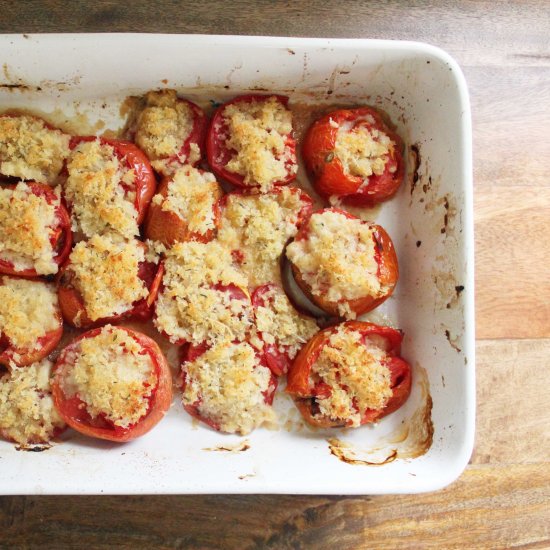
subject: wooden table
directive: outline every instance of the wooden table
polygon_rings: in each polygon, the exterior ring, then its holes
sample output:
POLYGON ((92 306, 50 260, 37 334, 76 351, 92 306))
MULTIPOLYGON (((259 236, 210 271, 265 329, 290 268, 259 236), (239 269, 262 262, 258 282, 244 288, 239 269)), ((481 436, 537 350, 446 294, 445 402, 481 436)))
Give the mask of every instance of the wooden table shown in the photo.
POLYGON ((475 452, 466 471, 458 481, 443 491, 427 495, 370 497, 218 496, 150 497, 0 497, 0 548, 89 548, 377 548, 550 548, 550 416, 547 403, 550 374, 550 132, 550 3, 540 0, 516 2, 453 1, 393 2, 326 1, 301 3, 240 0, 225 8, 223 2, 136 1, 124 4, 105 0, 64 2, 52 0, 45 2, 4 2, 0 11, 0 33, 132 31, 379 38, 421 40, 443 47, 462 65, 470 88, 474 126, 476 253, 478 422, 475 452))

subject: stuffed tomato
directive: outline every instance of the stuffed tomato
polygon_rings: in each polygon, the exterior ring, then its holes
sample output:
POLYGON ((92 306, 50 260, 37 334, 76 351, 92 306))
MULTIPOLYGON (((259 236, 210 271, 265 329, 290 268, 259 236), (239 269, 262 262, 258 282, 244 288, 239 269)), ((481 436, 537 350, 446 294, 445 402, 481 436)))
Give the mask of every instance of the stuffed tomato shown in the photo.
POLYGON ((125 442, 146 434, 163 418, 172 401, 172 390, 171 373, 167 362, 155 341, 141 333, 125 328, 107 325, 80 335, 62 351, 55 365, 52 386, 52 392, 55 405, 63 420, 72 428, 87 436, 118 442, 125 442))
POLYGON ((317 120, 308 130, 304 139, 302 150, 305 165, 312 178, 314 186, 318 193, 327 198, 341 199, 348 204, 360 206, 369 206, 387 200, 395 194, 404 177, 403 143, 399 136, 389 128, 378 111, 368 107, 351 109, 342 109, 334 111, 317 120))
POLYGON ((402 332, 392 328, 359 321, 348 321, 318 332, 298 354, 289 371, 286 391, 294 397, 296 405, 307 422, 318 427, 355 427, 378 420, 400 408, 407 399, 411 390, 411 367, 400 355, 402 332))

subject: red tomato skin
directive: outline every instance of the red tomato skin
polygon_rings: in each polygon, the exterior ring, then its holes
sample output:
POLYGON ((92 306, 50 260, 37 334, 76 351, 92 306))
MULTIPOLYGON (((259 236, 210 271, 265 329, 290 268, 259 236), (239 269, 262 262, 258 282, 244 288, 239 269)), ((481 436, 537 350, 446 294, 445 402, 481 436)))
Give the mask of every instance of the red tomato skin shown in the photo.
MULTIPOLYGON (((223 191, 219 187, 219 194, 216 201, 213 206, 215 228, 209 230, 205 233, 198 233, 190 230, 186 221, 173 212, 164 210, 161 205, 153 203, 150 204, 144 228, 146 238, 160 242, 166 246, 171 246, 177 242, 195 241, 203 243, 209 242, 214 238, 220 223, 220 201, 223 195, 223 191)), ((172 177, 167 177, 162 180, 156 192, 164 197, 168 196, 168 189, 172 181, 172 177)))
POLYGON ((114 427, 103 420, 91 418, 81 406, 82 402, 77 398, 67 399, 61 387, 62 372, 66 365, 65 356, 83 339, 95 336, 101 331, 100 327, 82 334, 73 340, 61 353, 54 367, 52 383, 52 392, 54 403, 59 413, 68 426, 87 436, 121 443, 130 441, 147 433, 164 417, 172 402, 172 383, 171 372, 166 359, 155 341, 143 334, 125 327, 117 327, 126 332, 137 341, 150 356, 154 364, 158 380, 157 386, 149 399, 150 405, 149 412, 135 424, 126 428, 114 427))
POLYGON ((72 150, 79 144, 83 142, 89 142, 98 140, 102 145, 110 145, 118 159, 128 167, 133 169, 135 174, 135 196, 134 206, 137 212, 137 224, 140 225, 145 218, 150 203, 155 193, 157 183, 153 170, 147 157, 134 143, 127 141, 115 139, 92 136, 74 136, 70 142, 70 149, 72 150))
MULTIPOLYGON (((263 351, 267 365, 275 376, 281 376, 287 373, 293 360, 287 350, 281 350, 276 345, 264 343, 263 351)), ((252 293, 252 304, 254 308, 262 307, 268 307, 268 304, 266 304, 265 295, 274 288, 279 288, 275 283, 269 283, 259 287, 252 293)), ((260 336, 263 341, 263 337, 260 332, 260 336)), ((284 292, 282 288, 280 292, 284 292)))
MULTIPOLYGON (((205 342, 196 345, 186 344, 181 349, 181 361, 180 365, 181 371, 181 377, 180 379, 182 392, 184 392, 187 384, 186 363, 193 361, 199 357, 209 349, 209 345, 205 342)), ((221 431, 220 424, 201 414, 199 409, 201 401, 200 397, 196 402, 190 405, 183 405, 184 409, 194 418, 204 423, 217 431, 221 431)), ((272 405, 278 383, 275 375, 271 371, 269 386, 266 392, 263 393, 266 404, 272 405)), ((260 360, 260 364, 269 368, 261 351, 255 350, 260 360)))
POLYGON ((380 419, 396 410, 404 404, 410 394, 412 382, 411 369, 410 365, 399 356, 403 336, 401 332, 393 328, 360 321, 349 321, 323 330, 316 334, 297 355, 288 373, 286 392, 295 398, 296 405, 307 422, 315 426, 324 428, 351 425, 322 416, 313 414, 312 407, 316 395, 319 395, 310 378, 311 369, 322 350, 328 343, 330 337, 341 325, 350 331, 359 331, 365 338, 372 334, 381 337, 385 340, 389 357, 387 365, 390 370, 393 393, 383 409, 375 410, 366 410, 362 415, 361 424, 369 423, 380 419))
MULTIPOLYGON (((70 216, 62 200, 55 210, 56 218, 56 224, 54 236, 50 237, 50 241, 53 247, 57 251, 53 261, 59 266, 65 261, 70 253, 73 241, 70 216)), ((26 278, 36 278, 41 277, 34 268, 16 271, 12 262, 0 259, 0 274, 3 274, 26 278)), ((51 186, 43 183, 35 182, 26 182, 34 195, 45 198, 49 205, 58 199, 51 186)), ((14 189, 17 185, 12 184, 3 186, 8 189, 14 189)))
MULTIPOLYGON (((214 173, 217 177, 230 183, 238 187, 249 188, 256 188, 260 186, 259 184, 245 183, 244 176, 228 171, 225 167, 231 158, 231 152, 225 147, 222 135, 225 125, 223 119, 223 113, 226 106, 234 104, 250 102, 255 101, 260 102, 272 97, 275 97, 286 108, 288 104, 288 97, 276 94, 267 95, 255 94, 246 94, 235 98, 218 107, 211 120, 206 139, 206 153, 208 163, 214 173)), ((286 138, 286 143, 292 153, 290 161, 287 164, 287 176, 282 180, 273 182, 271 186, 278 186, 285 185, 293 181, 296 177, 296 173, 289 168, 297 164, 296 151, 296 141, 291 133, 286 138)))
POLYGON ((59 326, 55 329, 46 333, 44 336, 38 339, 38 347, 34 349, 25 349, 17 348, 9 343, 8 338, 4 338, 6 342, 5 348, 2 344, 3 339, 0 332, 0 364, 8 368, 13 364, 17 367, 21 367, 28 366, 45 358, 49 353, 53 351, 61 339, 63 332, 63 321, 59 311, 56 316, 58 320, 59 326), (14 354, 19 355, 18 359, 14 358, 14 354))
MULTIPOLYGON (((342 300, 338 302, 330 301, 323 295, 314 295, 310 286, 304 279, 298 268, 291 262, 291 268, 296 282, 308 299, 332 316, 339 317, 338 304, 347 302, 351 310, 358 316, 368 312, 377 307, 392 295, 399 277, 398 261, 393 243, 387 232, 380 225, 372 224, 375 228, 375 235, 379 279, 382 285, 386 286, 386 292, 379 297, 366 296, 350 300, 342 300)), ((328 211, 337 212, 351 219, 359 219, 348 212, 335 208, 328 208, 311 213, 313 214, 328 211)), ((306 219, 296 235, 295 240, 301 240, 307 238, 308 231, 306 219)))
POLYGON ((396 193, 404 178, 405 165, 403 158, 403 143, 400 137, 387 126, 379 112, 369 107, 363 107, 354 109, 342 109, 331 112, 313 123, 306 133, 302 147, 302 153, 307 170, 311 177, 316 191, 325 198, 332 196, 342 197, 344 203, 357 206, 370 206, 388 200, 396 193), (384 173, 378 176, 373 175, 368 178, 366 186, 364 178, 345 173, 343 165, 335 153, 335 148, 338 130, 333 124, 354 123, 359 119, 370 115, 375 120, 374 124, 362 123, 369 128, 374 128, 386 134, 394 144, 394 148, 387 163, 384 173), (389 171, 393 168, 394 172, 389 171))
POLYGON ((114 323, 124 320, 146 321, 152 317, 154 304, 158 295, 165 267, 161 261, 157 266, 151 262, 142 262, 139 266, 138 276, 142 279, 149 290, 148 297, 135 302, 130 310, 125 312, 93 321, 89 318, 80 292, 69 283, 65 276, 70 272, 70 260, 60 270, 57 278, 58 284, 58 294, 60 307, 64 320, 73 327, 90 329, 108 323, 114 323))

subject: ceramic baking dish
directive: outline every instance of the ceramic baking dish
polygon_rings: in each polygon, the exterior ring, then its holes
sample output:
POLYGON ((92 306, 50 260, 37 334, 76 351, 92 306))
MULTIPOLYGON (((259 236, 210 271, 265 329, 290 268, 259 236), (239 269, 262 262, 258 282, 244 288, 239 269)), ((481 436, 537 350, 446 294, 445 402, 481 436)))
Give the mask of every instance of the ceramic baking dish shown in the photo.
POLYGON ((197 425, 183 412, 177 398, 167 417, 151 432, 135 442, 123 445, 92 441, 70 433, 62 443, 42 452, 25 452, 0 441, 1 492, 5 494, 172 493, 304 493, 341 494, 412 493, 439 489, 456 479, 467 464, 473 445, 475 400, 474 355, 474 307, 471 124, 467 87, 460 68, 447 53, 426 44, 396 41, 127 34, 90 35, 0 35, 3 69, 0 79, 0 109, 21 108, 44 113, 59 124, 80 124, 81 132, 117 130, 123 126, 123 99, 159 87, 173 87, 185 95, 214 102, 251 90, 288 94, 292 104, 370 104, 387 111, 407 145, 408 175, 396 198, 368 214, 389 231, 398 251, 401 276, 395 295, 369 318, 398 326, 405 331, 403 354, 413 366, 413 392, 406 406, 377 424, 354 430, 314 431, 303 426, 292 404, 282 393, 276 399, 279 429, 259 429, 247 437, 223 435, 197 425))

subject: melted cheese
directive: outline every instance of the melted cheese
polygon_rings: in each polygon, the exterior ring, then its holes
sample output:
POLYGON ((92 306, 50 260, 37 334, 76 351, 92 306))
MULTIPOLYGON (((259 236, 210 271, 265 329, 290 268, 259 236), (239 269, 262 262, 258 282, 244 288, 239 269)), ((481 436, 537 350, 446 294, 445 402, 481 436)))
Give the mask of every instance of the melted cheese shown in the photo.
POLYGON ((275 345, 279 351, 287 353, 292 360, 303 346, 319 329, 314 320, 301 316, 294 308, 282 289, 274 286, 267 292, 263 294, 264 305, 255 308, 255 316, 257 329, 262 335, 263 341, 269 345, 275 345))
POLYGON ((66 426, 54 406, 50 388, 51 362, 45 360, 26 367, 18 368, 12 368, 11 372, 3 375, 0 379, 0 433, 5 437, 21 445, 38 444, 46 444, 66 426))
POLYGON ((352 426, 359 426, 361 421, 361 413, 369 409, 382 409, 392 395, 390 370, 384 363, 387 356, 383 350, 368 339, 364 342, 361 334, 356 331, 347 331, 341 327, 331 336, 328 343, 321 351, 311 370, 311 378, 320 380, 330 387, 331 395, 325 398, 316 398, 321 414, 334 420, 351 421, 352 426))
POLYGON ((143 352, 141 345, 124 330, 106 324, 97 336, 81 340, 74 356, 74 364, 66 369, 65 375, 62 379, 62 389, 66 397, 70 398, 76 396, 83 401, 90 416, 94 417, 103 416, 117 427, 127 428, 136 423, 149 412, 150 404, 149 400, 158 383, 158 379, 153 362, 149 354, 143 352))
POLYGON ((296 157, 287 143, 287 137, 292 131, 292 113, 273 96, 262 101, 242 102, 227 105, 223 109, 223 120, 227 129, 227 136, 224 145, 235 153, 225 167, 228 171, 243 176, 245 184, 260 185, 264 190, 268 188, 275 182, 286 179, 290 164, 291 173, 297 173, 296 157))
POLYGON ((238 251, 242 258, 241 268, 248 278, 251 288, 272 282, 280 282, 281 278, 279 260, 287 241, 297 233, 296 225, 298 214, 303 206, 298 194, 286 187, 278 193, 245 196, 237 195, 229 195, 222 215, 218 232, 218 240, 227 248, 238 251))
POLYGON ((218 339, 243 340, 252 328, 253 318, 250 300, 231 299, 229 293, 216 290, 213 285, 232 285, 246 289, 247 279, 233 266, 231 253, 216 242, 207 243, 188 242, 176 244, 167 254, 162 290, 157 299, 156 308, 155 325, 162 332, 167 334, 172 342, 183 340, 195 343, 206 341, 211 343, 218 339))
MULTIPOLYGON (((334 152, 341 162, 346 174, 367 178, 374 174, 378 176, 383 174, 391 152, 395 145, 386 134, 374 128, 370 129, 363 125, 356 126, 352 129, 344 124, 338 128, 334 152)), ((368 117, 373 120, 370 124, 374 123, 374 118, 368 117)))
POLYGON ((92 321, 126 312, 131 308, 133 303, 148 296, 148 291, 142 279, 138 277, 139 264, 145 261, 145 252, 139 241, 135 240, 126 241, 115 235, 95 236, 88 241, 82 241, 75 246, 70 256, 70 270, 74 275, 72 283, 82 296, 88 316, 92 321))
POLYGON ((225 341, 216 344, 195 360, 184 364, 186 375, 186 385, 183 395, 183 405, 197 405, 200 415, 218 424, 222 432, 246 434, 263 424, 273 422, 275 417, 271 406, 266 404, 264 394, 269 388, 271 377, 270 370, 259 363, 256 353, 253 347, 246 343, 233 343, 225 341))
POLYGON ((129 238, 139 234, 135 204, 135 174, 133 169, 129 169, 117 157, 112 146, 108 144, 102 144, 99 139, 89 142, 80 142, 72 152, 67 163, 68 176, 64 188, 65 196, 70 205, 74 231, 80 231, 89 237, 97 234, 112 231, 129 238), (130 190, 125 191, 121 183, 130 190))
POLYGON ((215 228, 215 216, 214 205, 221 196, 222 191, 213 174, 206 172, 202 172, 190 166, 185 166, 176 171, 171 181, 168 185, 168 190, 166 198, 159 194, 155 195, 152 202, 161 206, 162 210, 172 212, 187 223, 189 231, 203 235, 215 228))
POLYGON ((49 332, 60 327, 59 309, 57 294, 54 286, 41 281, 19 279, 3 276, 0 280, 0 333, 4 334, 10 341, 12 345, 21 350, 34 349, 39 347, 38 340, 49 332))
POLYGON ((69 144, 70 136, 57 129, 48 128, 43 120, 39 118, 25 115, 19 116, 0 116, 0 173, 25 180, 34 180, 45 183, 54 183, 62 168, 64 160, 69 152, 69 144))
POLYGON ((15 271, 21 271, 33 268, 41 275, 55 274, 58 270, 58 265, 54 262, 55 252, 50 242, 51 228, 56 224, 56 207, 59 203, 59 197, 54 203, 50 204, 42 197, 34 195, 25 183, 19 183, 13 190, 0 188, 0 258, 13 264, 15 271))
MULTIPOLYGON (((312 215, 308 223, 308 233, 306 238, 289 244, 286 250, 287 257, 299 270, 304 280, 309 286, 313 295, 324 296, 333 303, 342 300, 351 300, 369 295, 377 297, 383 294, 384 290, 378 278, 378 266, 375 256, 374 230, 372 226, 358 219, 350 219, 340 213, 328 210, 312 215)), ((339 306, 341 315, 353 319, 354 313, 342 302, 339 306)))
POLYGON ((154 169, 166 175, 173 173, 179 164, 196 164, 200 159, 200 150, 196 143, 191 143, 189 157, 182 150, 184 144, 192 132, 194 123, 194 113, 191 107, 187 102, 178 100, 175 90, 163 90, 156 92, 150 92, 145 95, 146 106, 138 117, 135 138, 136 143, 148 156, 154 169))

